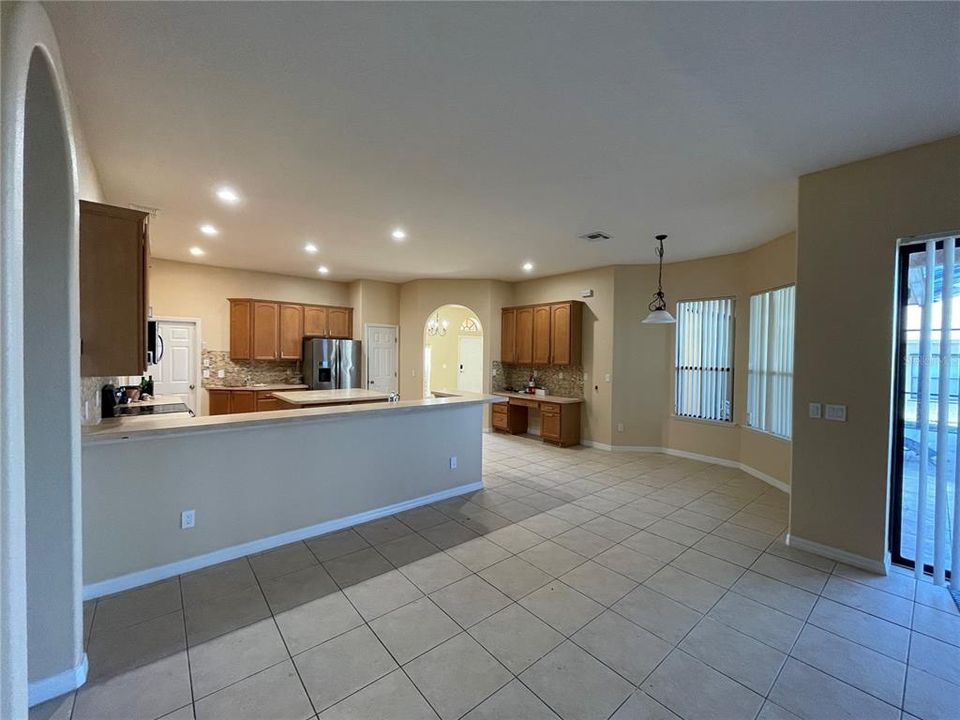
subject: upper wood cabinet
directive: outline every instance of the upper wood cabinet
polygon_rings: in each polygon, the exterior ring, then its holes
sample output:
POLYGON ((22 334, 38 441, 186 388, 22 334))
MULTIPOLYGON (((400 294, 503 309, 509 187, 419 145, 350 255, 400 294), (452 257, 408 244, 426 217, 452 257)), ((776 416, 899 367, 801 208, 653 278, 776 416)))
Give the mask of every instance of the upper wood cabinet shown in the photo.
POLYGON ((533 363, 533 307, 516 308, 515 335, 515 364, 528 365, 533 363))
POLYGON ((581 362, 582 303, 578 301, 566 301, 555 303, 502 309, 501 325, 501 363, 527 365, 575 365, 581 362))
POLYGON ((304 316, 304 335, 309 336, 326 336, 328 333, 328 321, 327 308, 323 306, 318 306, 306 305, 303 310, 304 316))
POLYGON ((346 307, 321 306, 242 298, 229 298, 230 308, 230 358, 237 360, 298 360, 302 358, 302 343, 304 336, 317 336, 348 339, 352 337, 353 309, 346 307))
POLYGON ((511 364, 516 362, 516 309, 505 309, 502 311, 501 332, 501 362, 511 364))
POLYGON ((285 360, 302 358, 302 342, 304 334, 304 309, 302 305, 286 304, 280 304, 279 309, 280 318, 279 323, 279 358, 285 360))
POLYGON ((534 364, 551 364, 551 306, 535 306, 533 310, 533 355, 532 360, 534 364))
POLYGON ((343 307, 329 307, 327 310, 329 336, 335 338, 348 338, 352 337, 352 309, 343 307))
POLYGON ((80 356, 81 376, 98 376, 140 375, 146 371, 146 326, 148 315, 147 265, 149 257, 148 213, 80 200, 79 236, 80 240, 79 262, 80 268, 80 356))

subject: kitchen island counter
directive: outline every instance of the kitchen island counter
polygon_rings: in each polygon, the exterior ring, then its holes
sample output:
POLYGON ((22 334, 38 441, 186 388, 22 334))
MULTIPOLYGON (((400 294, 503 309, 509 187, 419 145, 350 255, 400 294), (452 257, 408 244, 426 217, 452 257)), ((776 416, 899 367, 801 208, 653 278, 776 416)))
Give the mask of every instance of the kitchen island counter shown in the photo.
POLYGON ((298 407, 318 407, 326 405, 335 405, 370 402, 381 402, 389 400, 390 394, 358 388, 351 388, 347 389, 323 390, 303 390, 291 392, 274 392, 273 397, 288 405, 298 407))

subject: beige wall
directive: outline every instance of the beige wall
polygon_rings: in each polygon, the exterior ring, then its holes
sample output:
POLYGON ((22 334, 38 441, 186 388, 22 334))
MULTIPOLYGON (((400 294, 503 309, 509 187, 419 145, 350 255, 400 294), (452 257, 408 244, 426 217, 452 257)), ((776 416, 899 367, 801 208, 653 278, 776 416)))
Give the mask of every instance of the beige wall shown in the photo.
POLYGON ((583 318, 582 343, 582 361, 584 373, 584 391, 585 403, 582 412, 582 439, 603 445, 611 445, 611 415, 614 375, 614 292, 615 270, 612 266, 515 283, 512 304, 521 305, 576 299, 580 299, 580 290, 593 289, 594 297, 582 299, 585 304, 583 318), (605 378, 608 374, 611 379, 609 383, 605 378))
MULTIPOLYGON (((446 335, 429 336, 424 328, 423 340, 424 346, 431 348, 431 374, 428 387, 432 390, 448 391, 457 390, 458 378, 460 325, 468 318, 472 318, 479 323, 479 319, 473 311, 463 306, 453 305, 439 308, 439 317, 441 322, 445 320, 449 323, 446 335)), ((478 333, 465 333, 464 336, 484 338, 482 331, 478 333)))
POLYGON ((875 562, 885 558, 889 491, 895 260, 898 239, 922 234, 960 230, 960 135, 947 139, 809 175, 800 178, 798 224, 798 274, 794 412, 793 491, 791 509, 791 535, 858 555, 875 562), (846 424, 807 418, 808 402, 844 403, 849 407, 846 424))
POLYGON ((350 285, 344 283, 258 272, 224 268, 152 258, 150 262, 149 288, 150 300, 154 316, 199 317, 202 322, 202 334, 203 348, 211 350, 229 350, 229 297, 248 297, 304 303, 351 305, 350 285))

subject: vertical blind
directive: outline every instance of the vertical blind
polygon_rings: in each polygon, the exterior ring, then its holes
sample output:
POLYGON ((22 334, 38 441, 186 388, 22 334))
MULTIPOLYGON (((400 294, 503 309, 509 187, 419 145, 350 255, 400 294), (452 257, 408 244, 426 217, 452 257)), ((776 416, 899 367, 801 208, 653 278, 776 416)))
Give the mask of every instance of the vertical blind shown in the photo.
POLYGON ((947 238, 943 241, 941 286, 939 296, 935 289, 937 259, 936 240, 926 243, 920 302, 919 374, 917 392, 916 420, 919 433, 919 461, 917 472, 916 558, 915 571, 918 578, 923 575, 925 564, 932 564, 934 583, 944 585, 949 562, 952 587, 960 588, 960 506, 956 495, 960 482, 960 435, 957 431, 957 417, 951 417, 950 386, 954 299, 956 238, 947 238), (931 380, 931 369, 934 364, 939 366, 935 388, 931 380), (932 554, 928 549, 932 532, 932 554), (953 495, 952 512, 949 505, 953 495))
POLYGON ((791 286, 752 295, 750 303, 750 321, 747 408, 747 423, 750 427, 790 439, 792 430, 792 404, 795 288, 791 286))
POLYGON ((677 310, 675 412, 677 416, 730 422, 732 411, 732 385, 734 302, 732 298, 714 299, 678 302, 677 310))

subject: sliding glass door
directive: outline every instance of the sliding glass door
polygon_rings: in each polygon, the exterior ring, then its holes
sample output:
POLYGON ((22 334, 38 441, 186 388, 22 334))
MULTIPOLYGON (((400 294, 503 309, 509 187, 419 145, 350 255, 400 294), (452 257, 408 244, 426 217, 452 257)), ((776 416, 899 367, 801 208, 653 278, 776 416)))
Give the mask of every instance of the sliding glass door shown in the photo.
POLYGON ((891 524, 891 550, 894 561, 914 567, 918 575, 927 571, 941 584, 952 577, 960 580, 960 537, 957 533, 960 517, 956 496, 958 484, 958 400, 960 396, 960 241, 950 237, 901 246, 899 261, 898 364, 896 376, 894 466, 891 524))

